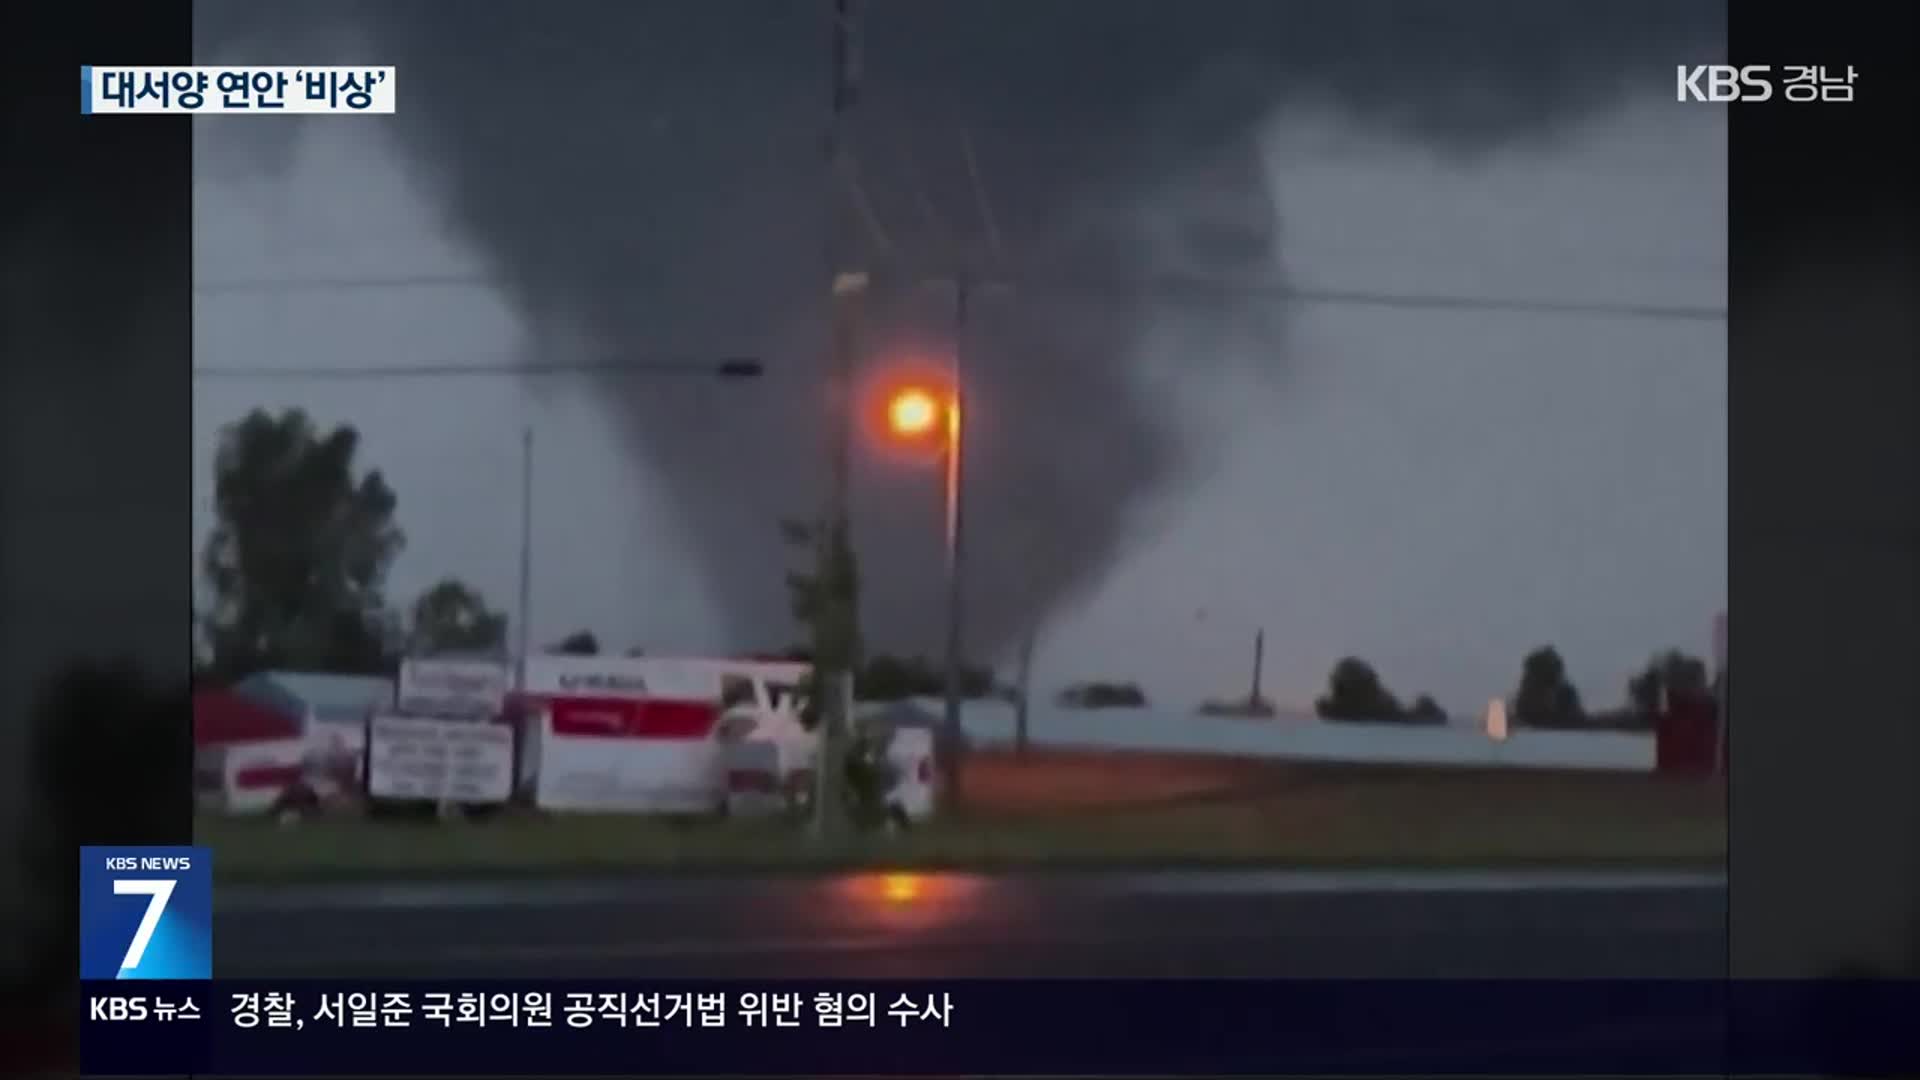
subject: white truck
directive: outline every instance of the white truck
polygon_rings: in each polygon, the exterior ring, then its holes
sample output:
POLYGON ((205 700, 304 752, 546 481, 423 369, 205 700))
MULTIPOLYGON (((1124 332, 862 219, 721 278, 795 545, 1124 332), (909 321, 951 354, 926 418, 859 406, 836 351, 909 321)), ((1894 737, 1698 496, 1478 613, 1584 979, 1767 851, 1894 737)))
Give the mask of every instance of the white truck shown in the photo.
MULTIPOLYGON (((807 728, 803 720, 808 669, 804 664, 771 663, 751 665, 729 675, 722 692, 721 738, 727 743, 728 807, 734 813, 804 812, 811 807, 815 793, 820 741, 817 732, 807 728)), ((930 730, 909 727, 886 730, 883 754, 893 779, 884 799, 887 821, 898 828, 929 819, 935 811, 934 741, 930 730)))

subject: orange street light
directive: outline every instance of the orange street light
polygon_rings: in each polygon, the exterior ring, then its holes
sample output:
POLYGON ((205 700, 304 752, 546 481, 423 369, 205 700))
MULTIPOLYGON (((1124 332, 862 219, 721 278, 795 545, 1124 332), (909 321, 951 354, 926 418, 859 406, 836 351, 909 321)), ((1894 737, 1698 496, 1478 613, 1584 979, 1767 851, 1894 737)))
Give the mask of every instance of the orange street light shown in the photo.
POLYGON ((911 438, 922 438, 932 433, 943 411, 940 403, 933 394, 924 389, 910 388, 895 393, 889 402, 887 412, 888 426, 895 435, 911 438))

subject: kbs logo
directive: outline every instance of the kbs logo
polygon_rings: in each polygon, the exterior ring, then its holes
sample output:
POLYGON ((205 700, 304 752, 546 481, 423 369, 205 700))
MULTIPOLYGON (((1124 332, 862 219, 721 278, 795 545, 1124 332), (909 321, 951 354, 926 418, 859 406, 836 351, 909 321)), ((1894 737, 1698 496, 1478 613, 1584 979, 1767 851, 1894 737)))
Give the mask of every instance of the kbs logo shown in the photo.
POLYGON ((1724 103, 1740 101, 1762 102, 1773 98, 1774 88, 1769 78, 1770 68, 1764 64, 1740 67, 1724 65, 1681 66, 1677 70, 1677 101, 1724 103))
POLYGON ((127 979, 207 979, 211 977, 211 851, 203 847, 148 847, 81 847, 80 856, 81 979, 86 980, 127 979))
POLYGON ((130 997, 117 995, 93 998, 89 1002, 89 1021, 144 1021, 151 1014, 145 998, 137 996, 130 997))

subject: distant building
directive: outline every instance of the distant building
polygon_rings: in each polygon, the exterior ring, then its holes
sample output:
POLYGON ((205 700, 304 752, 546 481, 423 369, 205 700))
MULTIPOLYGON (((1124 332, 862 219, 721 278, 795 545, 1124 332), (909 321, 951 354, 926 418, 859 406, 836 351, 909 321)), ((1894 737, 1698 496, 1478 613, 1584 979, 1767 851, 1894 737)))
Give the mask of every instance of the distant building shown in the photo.
POLYGON ((232 686, 233 694, 296 718, 302 725, 361 725, 372 711, 392 707, 395 694, 395 681, 384 677, 274 671, 251 675, 232 686))

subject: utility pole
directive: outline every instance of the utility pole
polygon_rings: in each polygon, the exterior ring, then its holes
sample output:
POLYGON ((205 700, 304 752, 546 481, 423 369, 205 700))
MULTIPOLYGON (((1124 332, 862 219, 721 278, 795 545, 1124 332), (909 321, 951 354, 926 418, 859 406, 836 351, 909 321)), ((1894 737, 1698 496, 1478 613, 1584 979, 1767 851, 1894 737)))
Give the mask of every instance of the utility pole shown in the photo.
POLYGON ((530 643, 533 510, 533 428, 529 425, 523 431, 522 454, 521 528, 519 562, 517 631, 516 637, 515 686, 517 691, 525 691, 527 659, 530 643))
POLYGON ((1249 699, 1249 709, 1257 707, 1261 700, 1264 653, 1264 627, 1256 631, 1254 643, 1252 683, 1249 699))
MULTIPOLYGON (((828 842, 840 833, 842 760, 852 712, 852 672, 858 625, 857 598, 853 593, 850 499, 851 444, 854 424, 853 391, 861 303, 868 283, 867 274, 852 267, 854 248, 848 241, 837 198, 831 198, 829 221, 829 270, 831 275, 832 331, 829 494, 818 549, 817 582, 825 601, 816 633, 814 671, 820 730, 816 781, 814 825, 817 838, 828 842)), ((831 113, 825 144, 829 193, 838 191, 835 182, 845 166, 845 124, 859 93, 858 0, 833 0, 831 113)))
POLYGON ((945 702, 942 729, 942 781, 948 809, 958 809, 962 802, 962 762, 964 739, 961 721, 964 667, 962 600, 963 596, 965 427, 967 420, 964 363, 971 282, 964 271, 956 277, 955 323, 947 413, 945 497, 947 601, 945 702))
POLYGON ((1022 640, 1018 661, 1016 681, 1015 720, 1015 752, 1024 753, 1029 741, 1029 698, 1032 662, 1037 642, 1037 630, 1029 630, 1022 640))

